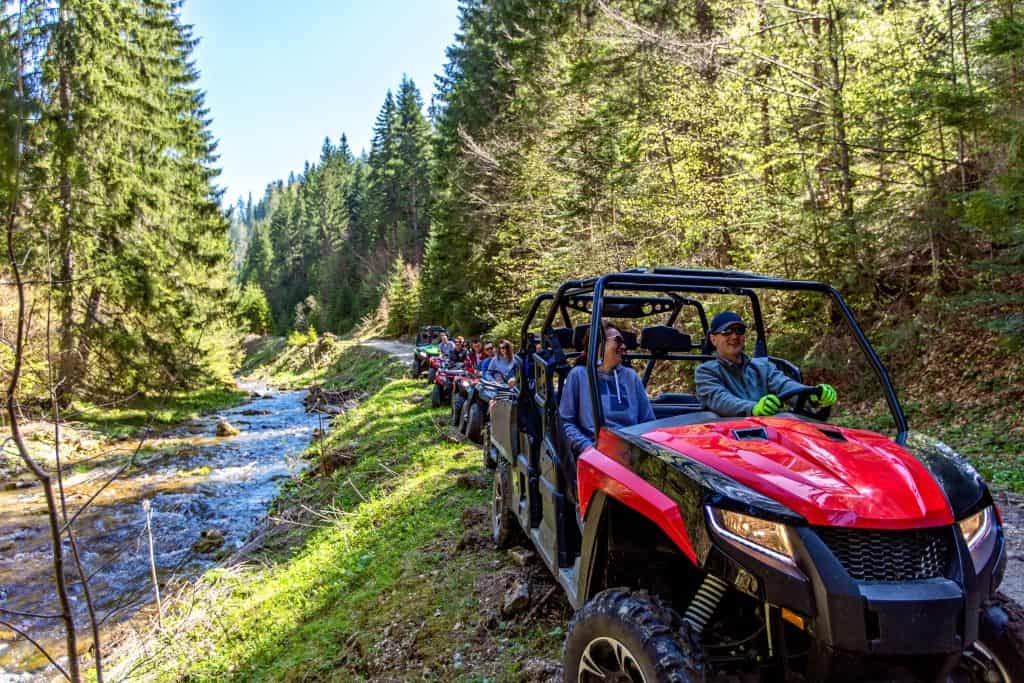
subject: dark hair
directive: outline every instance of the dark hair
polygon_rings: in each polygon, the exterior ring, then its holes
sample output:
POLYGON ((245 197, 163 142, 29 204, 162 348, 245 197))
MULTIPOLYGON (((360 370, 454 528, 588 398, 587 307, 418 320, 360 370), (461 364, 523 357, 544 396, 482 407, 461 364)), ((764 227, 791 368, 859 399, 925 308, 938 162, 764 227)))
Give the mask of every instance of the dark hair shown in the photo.
MULTIPOLYGON (((587 364, 587 353, 589 348, 590 334, 590 327, 588 326, 585 331, 583 337, 581 352, 576 361, 576 365, 581 366, 587 364)), ((599 349, 608 335, 608 330, 613 329, 620 332, 622 331, 617 325, 602 318, 599 322, 599 349)))
POLYGON ((498 356, 504 359, 505 357, 502 352, 502 348, 507 348, 509 352, 509 356, 510 360, 514 355, 514 351, 512 349, 512 344, 508 339, 503 339, 498 342, 497 349, 498 356))

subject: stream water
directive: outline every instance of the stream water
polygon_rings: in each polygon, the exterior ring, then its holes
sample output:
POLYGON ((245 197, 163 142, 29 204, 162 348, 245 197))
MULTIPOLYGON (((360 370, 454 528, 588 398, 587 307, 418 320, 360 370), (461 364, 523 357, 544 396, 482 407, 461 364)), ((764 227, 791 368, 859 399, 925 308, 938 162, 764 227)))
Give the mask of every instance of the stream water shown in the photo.
MULTIPOLYGON (((272 392, 263 387, 244 385, 245 389, 264 395, 235 408, 197 419, 146 443, 161 452, 116 481, 99 496, 93 506, 74 523, 85 570, 93 576, 89 585, 104 628, 129 618, 153 597, 146 518, 142 503, 149 500, 157 571, 162 582, 171 577, 192 577, 213 564, 220 553, 239 547, 269 506, 283 480, 295 475, 301 467, 298 457, 321 422, 317 415, 306 413, 302 402, 305 392, 272 392), (242 431, 238 436, 215 437, 216 424, 223 417, 242 431), (224 544, 212 549, 194 548, 204 535, 216 537, 223 534, 224 544)), ((58 622, 14 615, 11 611, 44 614, 59 612, 53 583, 49 533, 42 490, 38 487, 0 493, 0 619, 27 631, 56 655, 64 651, 63 631, 58 622)), ((33 647, 0 624, 0 683, 18 683, 42 677, 44 662, 33 647)), ((125 461, 124 455, 65 481, 70 515, 125 461)), ((83 648, 89 645, 85 602, 80 584, 71 583, 70 591, 83 648)))

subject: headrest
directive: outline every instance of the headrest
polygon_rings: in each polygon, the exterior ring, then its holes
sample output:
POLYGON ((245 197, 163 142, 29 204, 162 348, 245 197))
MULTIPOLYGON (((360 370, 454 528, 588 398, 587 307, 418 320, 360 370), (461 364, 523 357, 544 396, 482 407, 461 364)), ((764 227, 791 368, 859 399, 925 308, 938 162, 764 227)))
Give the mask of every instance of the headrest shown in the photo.
MULTIPOLYGON (((586 351, 583 341, 590 324, 576 326, 573 331, 573 348, 580 351, 586 351)), ((620 330, 625 341, 627 350, 635 350, 638 346, 637 337, 636 333, 624 330, 620 330)))
POLYGON ((572 347, 577 350, 585 352, 585 350, 583 341, 587 331, 590 328, 589 324, 577 325, 573 330, 572 347))
POLYGON ((550 331, 550 337, 556 339, 563 350, 575 348, 573 343, 574 339, 574 330, 570 328, 556 328, 550 331))
POLYGON ((669 326, 660 325, 645 327, 642 331, 642 347, 654 353, 689 352, 693 348, 691 336, 669 326))

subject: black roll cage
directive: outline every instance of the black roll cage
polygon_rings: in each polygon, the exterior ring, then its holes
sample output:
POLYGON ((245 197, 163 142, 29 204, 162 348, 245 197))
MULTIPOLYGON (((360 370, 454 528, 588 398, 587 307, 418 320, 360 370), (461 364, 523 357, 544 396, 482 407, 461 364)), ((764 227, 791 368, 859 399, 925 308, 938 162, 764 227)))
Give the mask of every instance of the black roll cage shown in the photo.
MULTIPOLYGON (((541 328, 542 337, 550 334, 556 314, 560 314, 564 326, 572 327, 568 309, 589 313, 591 317, 586 366, 596 435, 603 425, 603 411, 598 395, 597 366, 600 318, 606 302, 617 304, 628 298, 605 294, 606 290, 663 293, 676 304, 668 323, 673 325, 683 306, 695 306, 698 311, 706 341, 708 330, 707 317, 700 302, 679 295, 684 293, 728 294, 748 297, 751 305, 756 335, 754 357, 768 355, 762 310, 755 289, 814 292, 826 295, 835 303, 882 386, 888 407, 897 427, 896 443, 906 444, 908 428, 907 421, 889 374, 840 293, 830 285, 815 281, 789 280, 736 271, 668 268, 638 269, 567 281, 554 292, 543 293, 534 299, 521 328, 522 342, 520 355, 533 354, 533 349, 528 346, 529 328, 543 302, 551 301, 541 328)), ((654 366, 651 362, 645 371, 645 385, 654 366)))

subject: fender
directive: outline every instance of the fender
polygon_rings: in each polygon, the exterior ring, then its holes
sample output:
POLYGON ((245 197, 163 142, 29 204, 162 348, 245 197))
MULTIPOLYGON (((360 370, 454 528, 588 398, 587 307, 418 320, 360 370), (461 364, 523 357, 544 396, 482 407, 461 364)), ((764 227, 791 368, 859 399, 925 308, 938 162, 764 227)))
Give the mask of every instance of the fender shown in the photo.
POLYGON ((655 523, 696 566, 697 556, 678 506, 673 500, 636 474, 616 461, 604 455, 594 447, 589 447, 580 455, 577 465, 577 486, 581 517, 585 518, 589 504, 595 492, 599 491, 629 507, 655 523))

